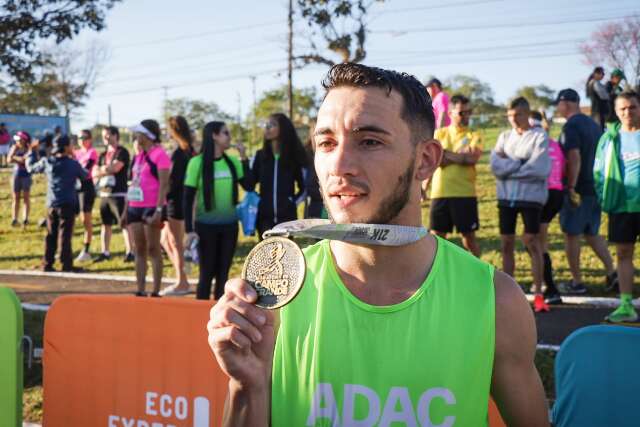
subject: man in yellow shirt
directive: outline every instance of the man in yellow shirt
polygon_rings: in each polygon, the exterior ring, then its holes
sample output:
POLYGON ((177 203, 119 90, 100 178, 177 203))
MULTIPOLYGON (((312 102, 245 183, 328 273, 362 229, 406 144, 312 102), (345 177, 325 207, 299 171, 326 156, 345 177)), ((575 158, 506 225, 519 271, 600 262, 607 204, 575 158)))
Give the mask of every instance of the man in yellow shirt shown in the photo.
POLYGON ((430 226, 432 233, 446 238, 447 234, 452 232, 454 227, 462 236, 463 247, 476 256, 480 257, 480 249, 475 236, 475 231, 479 228, 478 209, 475 185, 476 181, 476 171, 475 166, 482 153, 481 140, 479 133, 469 130, 469 123, 472 112, 469 99, 462 95, 454 95, 451 99, 451 107, 449 114, 452 122, 449 126, 435 130, 435 137, 442 145, 444 153, 440 167, 434 173, 431 184, 431 195, 430 226))

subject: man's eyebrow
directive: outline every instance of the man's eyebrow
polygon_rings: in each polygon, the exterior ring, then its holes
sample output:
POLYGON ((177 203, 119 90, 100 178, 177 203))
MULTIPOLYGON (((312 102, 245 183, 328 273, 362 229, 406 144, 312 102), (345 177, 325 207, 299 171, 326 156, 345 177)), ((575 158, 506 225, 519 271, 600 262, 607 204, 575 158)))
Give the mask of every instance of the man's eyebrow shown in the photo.
MULTIPOLYGON (((366 125, 362 126, 356 127, 351 130, 351 133, 371 132, 383 134, 391 136, 390 132, 384 129, 374 125, 366 125)), ((334 133, 332 129, 328 127, 321 128, 317 128, 314 132, 313 136, 330 135, 334 133)))

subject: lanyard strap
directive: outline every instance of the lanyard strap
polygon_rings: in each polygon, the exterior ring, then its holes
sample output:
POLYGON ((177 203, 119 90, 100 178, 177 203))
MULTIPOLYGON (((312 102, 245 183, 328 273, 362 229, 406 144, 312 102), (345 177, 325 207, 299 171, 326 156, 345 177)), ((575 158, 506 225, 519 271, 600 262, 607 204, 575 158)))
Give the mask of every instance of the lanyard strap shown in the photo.
POLYGON ((277 225, 272 229, 265 232, 263 237, 283 236, 281 237, 298 236, 320 239, 338 240, 357 244, 391 246, 401 246, 416 242, 428 234, 425 227, 419 227, 382 224, 333 224, 329 220, 319 219, 306 219, 286 222, 277 225))

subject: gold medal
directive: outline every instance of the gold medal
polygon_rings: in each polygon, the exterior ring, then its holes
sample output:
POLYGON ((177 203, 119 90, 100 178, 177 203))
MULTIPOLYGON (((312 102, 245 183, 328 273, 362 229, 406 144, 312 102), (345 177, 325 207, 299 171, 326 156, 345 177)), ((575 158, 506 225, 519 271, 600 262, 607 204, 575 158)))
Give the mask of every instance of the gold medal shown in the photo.
POLYGON ((256 305, 266 309, 276 309, 289 303, 298 293, 302 287, 305 278, 306 268, 304 256, 301 250, 292 240, 281 237, 271 237, 257 244, 246 257, 242 272, 242 278, 251 284, 258 294, 256 305))

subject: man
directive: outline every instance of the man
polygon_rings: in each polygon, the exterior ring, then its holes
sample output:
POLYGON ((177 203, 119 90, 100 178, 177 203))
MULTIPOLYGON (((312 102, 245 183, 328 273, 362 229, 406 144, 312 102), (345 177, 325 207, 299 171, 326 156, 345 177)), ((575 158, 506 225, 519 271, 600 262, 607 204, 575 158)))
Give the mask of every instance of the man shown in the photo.
MULTIPOLYGON (((119 144, 119 129, 114 126, 108 126, 102 130, 102 136, 106 149, 98 158, 98 165, 94 173, 94 178, 97 184, 98 195, 101 199, 100 206, 100 214, 102 223, 101 230, 101 254, 96 258, 95 263, 111 259, 110 246, 112 234, 112 226, 120 223, 124 212, 127 189, 127 173, 129 169, 130 157, 128 150, 119 144)), ((126 227, 122 227, 122 231, 125 245, 125 262, 133 262, 134 258, 128 233, 126 227)))
POLYGON ((88 174, 77 161, 73 159, 73 150, 67 136, 59 136, 54 139, 53 144, 52 156, 36 162, 31 157, 27 162, 27 167, 31 173, 45 172, 47 176, 47 234, 45 242, 45 252, 42 268, 46 273, 55 271, 53 266, 57 249, 60 245, 60 260, 62 264, 62 271, 69 272, 77 272, 82 270, 73 266, 72 247, 72 237, 77 205, 76 180, 87 178, 88 174))
POLYGON ((624 73, 621 69, 616 68, 611 72, 609 81, 606 83, 605 88, 608 95, 608 101, 609 105, 608 110, 608 115, 607 122, 611 123, 619 121, 617 115, 615 111, 615 100, 618 95, 624 90, 621 84, 622 80, 626 80, 626 77, 624 73))
POLYGON ((449 126, 450 122, 450 118, 448 113, 449 107, 449 98, 446 92, 442 91, 442 84, 440 80, 436 78, 432 78, 425 86, 432 100, 433 111, 435 118, 435 129, 440 129, 438 128, 449 126))
POLYGON ((492 171, 496 178, 503 271, 513 277, 515 268, 515 235, 517 216, 521 215, 524 225, 522 240, 530 257, 534 291, 534 311, 550 311, 542 293, 543 270, 543 258, 541 245, 537 236, 540 230, 541 211, 548 197, 547 180, 551 167, 548 151, 548 138, 543 129, 531 127, 529 123, 530 107, 528 101, 521 96, 510 102, 507 114, 512 129, 501 133, 491 154, 490 162, 492 171))
POLYGON ((480 249, 475 236, 475 232, 479 227, 478 208, 475 185, 476 179, 476 171, 475 166, 482 154, 481 139, 479 133, 469 130, 469 123, 472 112, 469 99, 462 95, 454 95, 451 99, 452 108, 449 112, 451 122, 449 126, 436 130, 435 139, 439 141, 443 148, 443 158, 431 181, 431 195, 430 228, 433 233, 446 239, 448 233, 452 232, 454 226, 462 236, 463 247, 480 258, 480 249))
POLYGON ((6 128, 5 123, 0 123, 0 167, 7 167, 9 164, 7 160, 7 156, 9 152, 11 137, 7 129, 6 128))
MULTIPOLYGON (((278 312, 256 308, 256 293, 248 283, 239 279, 228 281, 224 297, 212 308, 208 339, 221 368, 230 378, 224 421, 226 426, 389 425, 397 421, 409 425, 428 425, 431 419, 444 425, 486 425, 489 389, 509 425, 548 426, 543 390, 533 363, 536 340, 534 320, 522 292, 511 278, 445 240, 428 235, 401 246, 391 247, 324 240, 304 250, 307 266, 306 282, 297 298, 278 312)), ((443 150, 433 138, 434 120, 426 92, 413 76, 347 62, 333 67, 325 79, 326 96, 319 111, 314 136, 316 170, 327 209, 335 224, 375 223, 421 227, 420 183, 432 175, 439 163, 443 150)))
POLYGON ((600 205, 609 216, 609 241, 616 244, 617 268, 620 291, 620 306, 605 318, 611 322, 637 322, 638 315, 632 303, 634 270, 633 259, 635 243, 640 235, 640 94, 632 91, 620 93, 615 102, 615 110, 620 122, 612 126, 601 138, 598 145, 594 167, 595 186, 600 205))
POLYGON ((80 211, 84 228, 83 241, 83 248, 75 260, 81 262, 90 261, 92 258, 90 252, 90 246, 92 239, 93 231, 92 212, 96 196, 96 190, 92 179, 93 175, 93 169, 97 162, 98 158, 97 152, 92 144, 92 135, 90 130, 84 128, 81 132, 78 138, 81 147, 75 151, 76 160, 87 170, 88 174, 87 178, 81 181, 81 187, 78 193, 80 211))
POLYGON ((566 119, 559 141, 565 154, 567 165, 567 196, 560 212, 560 224, 565 237, 565 248, 572 277, 571 281, 561 284, 561 291, 570 294, 586 294, 587 290, 582 281, 580 266, 580 236, 584 235, 586 241, 604 265, 607 275, 605 280, 607 290, 613 290, 617 285, 617 275, 605 241, 599 234, 601 215, 601 209, 596 198, 593 176, 593 169, 596 147, 601 134, 600 127, 589 117, 581 113, 579 107, 580 97, 574 89, 564 89, 559 92, 555 103, 558 114, 566 119))

